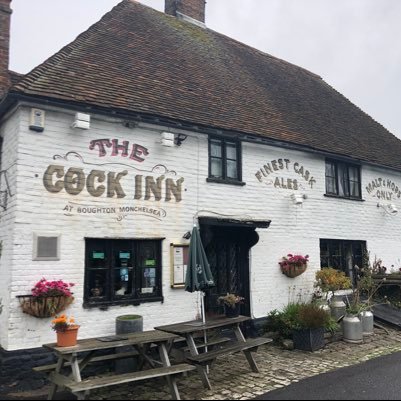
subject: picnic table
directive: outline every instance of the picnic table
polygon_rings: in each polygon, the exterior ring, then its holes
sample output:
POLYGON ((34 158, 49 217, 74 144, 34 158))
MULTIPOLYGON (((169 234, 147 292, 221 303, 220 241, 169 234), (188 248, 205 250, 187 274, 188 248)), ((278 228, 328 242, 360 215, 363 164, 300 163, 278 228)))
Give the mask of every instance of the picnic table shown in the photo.
POLYGON ((64 387, 76 395, 79 400, 84 399, 88 395, 90 390, 115 385, 145 380, 160 377, 165 377, 169 386, 173 399, 180 399, 175 377, 178 375, 196 369, 191 365, 185 363, 172 366, 170 360, 168 351, 174 341, 180 338, 175 335, 153 330, 145 332, 98 338, 79 340, 76 346, 68 347, 59 347, 55 344, 45 344, 44 347, 54 352, 57 357, 57 364, 34 368, 35 371, 48 373, 52 385, 48 397, 49 401, 53 399, 58 387, 64 387), (136 356, 140 358, 139 371, 120 374, 115 373, 82 379, 82 372, 91 362, 95 362, 127 358, 136 356), (149 350, 156 347, 160 360, 153 359, 149 350), (131 346, 133 351, 119 353, 118 348, 131 346), (150 369, 142 370, 145 365, 149 365, 150 369), (112 352, 108 355, 103 355, 107 350, 112 352), (99 356, 99 351, 103 354, 99 356))
POLYGON ((231 318, 224 317, 210 318, 204 323, 201 321, 192 321, 156 327, 154 329, 186 338, 187 345, 190 355, 186 358, 188 362, 196 366, 205 387, 211 389, 207 366, 217 358, 223 356, 239 352, 243 352, 249 364, 252 371, 258 373, 259 369, 253 357, 252 352, 256 352, 259 346, 272 342, 272 339, 266 338, 245 339, 240 326, 243 323, 250 320, 250 317, 242 316, 231 318), (206 333, 206 339, 209 332, 217 330, 224 331, 219 339, 201 344, 196 344, 194 336, 199 332, 206 333), (232 330, 235 336, 236 341, 224 336, 224 332, 229 329, 232 330), (208 351, 209 347, 213 347, 220 344, 219 348, 208 351), (203 351, 201 354, 199 350, 203 351))

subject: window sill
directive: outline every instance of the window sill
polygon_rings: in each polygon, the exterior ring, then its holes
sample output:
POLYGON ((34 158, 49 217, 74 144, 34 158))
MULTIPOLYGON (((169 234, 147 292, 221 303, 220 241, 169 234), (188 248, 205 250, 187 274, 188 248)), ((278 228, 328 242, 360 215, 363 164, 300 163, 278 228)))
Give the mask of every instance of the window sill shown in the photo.
POLYGON ((227 180, 216 178, 210 178, 210 177, 206 179, 206 182, 211 183, 223 184, 228 185, 241 186, 245 186, 246 184, 245 182, 233 180, 227 180))
POLYGON ((328 194, 324 194, 324 197, 339 199, 344 200, 354 201, 365 202, 366 200, 361 198, 349 197, 345 197, 336 195, 328 194))
POLYGON ((132 300, 134 299, 127 300, 127 299, 109 302, 103 301, 105 302, 97 302, 85 301, 83 304, 83 308, 86 309, 98 308, 102 310, 106 310, 110 307, 115 306, 138 306, 144 303, 160 302, 164 304, 164 297, 151 297, 147 298, 139 299, 132 300))

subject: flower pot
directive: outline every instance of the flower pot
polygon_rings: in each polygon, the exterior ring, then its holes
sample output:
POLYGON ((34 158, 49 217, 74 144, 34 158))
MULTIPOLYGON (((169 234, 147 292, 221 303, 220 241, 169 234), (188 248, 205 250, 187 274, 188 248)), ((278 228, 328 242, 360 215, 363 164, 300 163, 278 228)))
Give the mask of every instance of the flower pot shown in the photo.
POLYGON ((64 310, 73 302, 74 298, 65 296, 38 297, 30 295, 20 296, 18 298, 23 312, 32 316, 39 318, 46 318, 51 317, 59 313, 64 310))
POLYGON ((234 307, 231 307, 227 305, 224 306, 225 312, 225 316, 231 318, 238 317, 240 313, 240 304, 235 304, 234 307))
POLYGON ((289 264, 288 264, 284 267, 283 265, 281 268, 282 273, 288 277, 293 278, 294 278, 302 274, 306 271, 307 265, 305 264, 301 265, 289 264))
MULTIPOLYGON (((139 315, 122 315, 116 317, 116 334, 121 335, 133 333, 143 332, 143 316, 139 315)), ((115 361, 115 372, 120 374, 132 372, 138 370, 139 362, 138 358, 134 357, 135 358, 127 358, 119 359, 115 361)), ((132 351, 132 346, 126 346, 122 347, 116 348, 116 353, 126 353, 132 351)))
POLYGON ((324 328, 316 328, 314 329, 309 329, 293 330, 293 336, 294 348, 296 349, 313 352, 322 348, 325 346, 325 342, 324 335, 325 331, 324 328))
POLYGON ((77 339, 79 326, 75 326, 77 327, 66 329, 68 330, 62 331, 57 331, 57 346, 60 347, 66 347, 75 346, 77 343, 77 339))

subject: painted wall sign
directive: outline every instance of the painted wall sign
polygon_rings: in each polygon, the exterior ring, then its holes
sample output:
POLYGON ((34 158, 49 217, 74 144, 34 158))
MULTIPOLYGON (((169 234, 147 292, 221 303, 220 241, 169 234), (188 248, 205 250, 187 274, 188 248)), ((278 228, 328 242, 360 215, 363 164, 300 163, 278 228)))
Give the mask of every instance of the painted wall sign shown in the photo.
POLYGON ((256 172, 255 175, 259 182, 264 183, 267 185, 272 185, 276 188, 295 190, 305 189, 302 184, 305 183, 312 189, 316 181, 309 170, 304 167, 300 162, 293 162, 289 159, 281 158, 265 163, 263 167, 256 172), (285 172, 296 173, 296 178, 281 177, 273 176, 285 172))
POLYGON ((145 157, 149 155, 149 152, 147 148, 141 145, 135 144, 130 145, 129 141, 123 141, 121 145, 117 139, 97 139, 91 141, 89 147, 90 150, 97 150, 99 157, 105 157, 107 154, 107 148, 111 148, 111 156, 119 156, 121 151, 121 157, 127 158, 129 155, 129 159, 140 162, 144 162, 145 157))
MULTIPOLYGON (((85 189, 91 197, 126 198, 126 193, 121 182, 123 178, 129 175, 129 171, 125 170, 118 172, 109 172, 101 170, 92 170, 88 173, 81 168, 72 167, 67 170, 64 166, 58 165, 49 165, 44 174, 43 179, 44 186, 48 192, 57 193, 64 191, 73 196, 81 194, 85 189)), ((181 202, 182 198, 182 186, 184 178, 176 180, 162 176, 155 178, 152 176, 135 175, 131 181, 130 185, 134 187, 135 191, 134 199, 139 200, 149 200, 153 198, 157 201, 163 200, 169 203, 173 198, 177 202, 181 202)))
MULTIPOLYGON (((126 198, 126 192, 123 185, 130 185, 135 190, 134 200, 154 200, 158 201, 163 200, 167 202, 174 200, 179 203, 182 199, 182 186, 184 178, 175 179, 165 177, 168 175, 178 175, 175 171, 170 170, 165 166, 161 164, 156 165, 150 169, 139 169, 131 165, 124 165, 126 169, 119 171, 110 171, 103 169, 106 164, 98 165, 98 168, 87 171, 80 167, 73 167, 67 168, 60 164, 52 164, 47 167, 43 177, 43 184, 47 191, 53 193, 58 193, 64 191, 73 196, 78 195, 85 191, 92 197, 122 198, 126 198), (129 169, 148 174, 136 174, 132 176, 129 169), (127 182, 131 178, 130 184, 122 184, 127 182), (154 175, 160 175, 155 178, 154 175)), ((95 165, 85 161, 83 157, 77 152, 68 152, 65 156, 57 155, 53 156, 53 160, 78 161, 85 165, 95 165)), ((93 144, 101 144, 105 147, 104 141, 109 140, 98 140, 90 142, 93 144)), ((146 155, 150 153, 146 150, 146 155)))
POLYGON ((69 216, 80 215, 80 216, 103 215, 114 215, 119 222, 131 215, 138 215, 150 217, 156 219, 160 221, 167 216, 167 211, 159 207, 150 207, 137 205, 133 206, 107 207, 101 207, 72 202, 68 202, 63 209, 64 215, 69 216))
MULTIPOLYGON (((134 200, 136 204, 129 204, 117 207, 106 207, 69 201, 62 211, 68 216, 79 215, 116 215, 117 220, 121 221, 131 215, 142 215, 160 220, 166 217, 166 211, 158 206, 153 207, 137 204, 137 201, 146 201, 157 202, 161 201, 178 203, 182 201, 182 197, 184 178, 177 178, 177 171, 169 170, 164 164, 158 164, 150 168, 139 168, 133 164, 129 164, 118 162, 105 163, 99 164, 87 162, 81 154, 72 151, 63 155, 53 155, 54 164, 49 164, 43 175, 43 185, 48 192, 54 194, 66 194, 74 197, 82 194, 86 194, 93 198, 125 199, 129 193, 128 199, 134 200), (79 163, 84 166, 65 166, 66 162, 79 163)), ((111 156, 112 157, 119 156, 142 163, 150 153, 148 149, 141 145, 131 144, 127 141, 120 142, 116 139, 97 139, 90 142, 89 149, 96 151, 99 157, 111 156)))
POLYGON ((376 178, 370 182, 366 187, 366 190, 368 194, 379 199, 390 201, 396 200, 394 198, 401 199, 401 191, 399 186, 391 180, 382 178, 376 178))

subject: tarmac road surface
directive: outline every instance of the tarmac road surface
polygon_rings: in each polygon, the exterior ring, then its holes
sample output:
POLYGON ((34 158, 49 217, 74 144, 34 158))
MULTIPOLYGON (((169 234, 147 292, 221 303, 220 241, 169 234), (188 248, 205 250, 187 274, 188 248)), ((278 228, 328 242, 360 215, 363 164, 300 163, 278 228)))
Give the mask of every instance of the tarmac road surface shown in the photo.
POLYGON ((260 400, 401 400, 401 351, 393 354, 376 358, 364 363, 340 369, 308 378, 280 389, 269 392, 255 399, 260 400))

